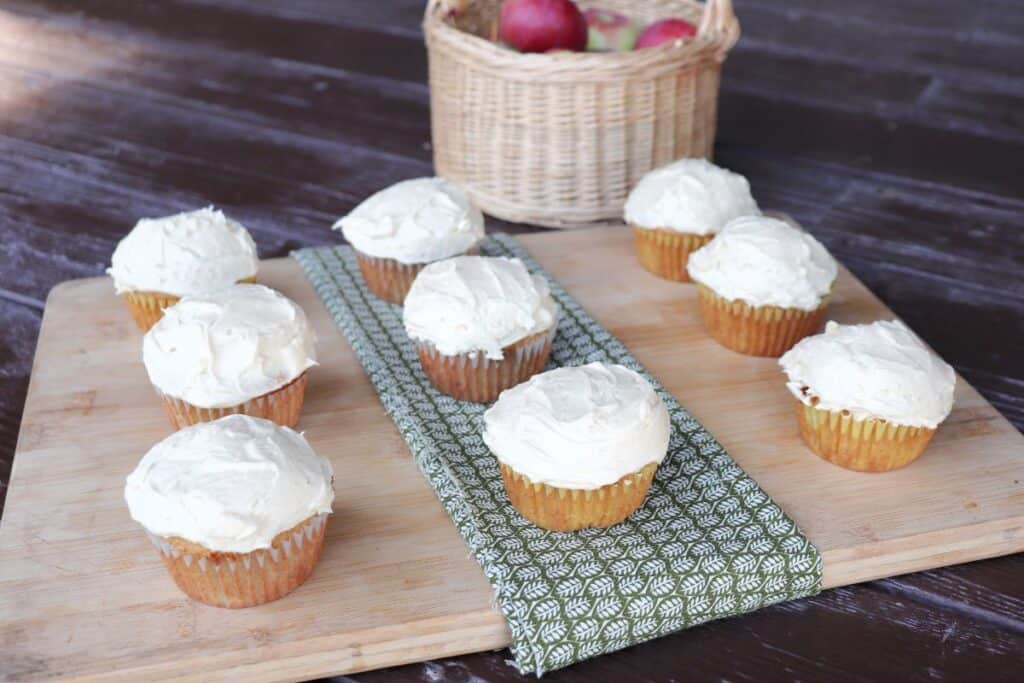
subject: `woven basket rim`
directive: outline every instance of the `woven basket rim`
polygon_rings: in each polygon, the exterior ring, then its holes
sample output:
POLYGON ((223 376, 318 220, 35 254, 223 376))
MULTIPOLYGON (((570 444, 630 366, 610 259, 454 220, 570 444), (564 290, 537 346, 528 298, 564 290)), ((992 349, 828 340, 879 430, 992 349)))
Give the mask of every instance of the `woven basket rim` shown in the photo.
MULTIPOLYGON (((710 8, 727 7, 720 26, 704 29, 707 22, 702 21, 701 31, 694 40, 677 40, 654 47, 624 52, 582 52, 522 53, 511 50, 483 37, 461 30, 445 20, 444 0, 429 0, 424 14, 423 31, 429 47, 436 41, 457 50, 473 52, 478 61, 476 66, 485 68, 526 70, 528 79, 536 80, 539 76, 552 77, 571 75, 579 79, 582 70, 586 70, 588 78, 605 78, 608 72, 627 70, 652 69, 662 66, 675 67, 712 56, 722 60, 739 38, 740 26, 732 11, 730 0, 708 0, 704 3, 693 0, 673 0, 679 4, 704 8, 705 13, 710 8)), ((508 79, 514 71, 503 74, 508 79)))

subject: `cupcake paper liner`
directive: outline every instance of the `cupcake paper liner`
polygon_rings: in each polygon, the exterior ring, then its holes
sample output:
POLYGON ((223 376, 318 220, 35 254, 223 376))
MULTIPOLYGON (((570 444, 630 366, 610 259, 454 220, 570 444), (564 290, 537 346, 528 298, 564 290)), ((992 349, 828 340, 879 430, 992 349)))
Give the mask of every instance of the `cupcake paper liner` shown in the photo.
POLYGON ((363 278, 368 289, 377 296, 391 303, 402 305, 416 276, 426 264, 406 264, 394 259, 368 256, 356 250, 357 261, 363 278))
POLYGON ((817 332, 824 322, 828 301, 827 296, 818 308, 810 311, 772 306, 754 306, 738 300, 730 300, 720 296, 707 287, 698 283, 698 295, 703 322, 709 334, 725 347, 747 355, 777 357, 782 355, 801 339, 817 332))
POLYGON ((680 282, 690 282, 687 266, 689 255, 709 242, 714 236, 713 234, 701 235, 660 228, 644 228, 633 225, 635 247, 641 264, 649 271, 662 278, 680 282))
POLYGON ((242 608, 261 604, 281 598, 294 590, 306 580, 320 556, 326 528, 326 514, 319 514, 276 536, 270 548, 246 553, 214 552, 179 538, 168 538, 147 534, 160 553, 168 572, 181 590, 193 599, 209 605, 228 608, 242 608))
MULTIPOLYGON (((121 294, 128 307, 133 319, 142 332, 146 332, 163 317, 163 311, 180 300, 179 296, 159 292, 145 291, 131 291, 121 294)), ((255 276, 237 281, 241 283, 254 283, 256 279, 255 276)))
POLYGON ((820 409, 796 400, 796 411, 800 435, 809 448, 826 461, 847 469, 866 472, 882 472, 904 467, 920 456, 927 446, 936 430, 932 428, 897 425, 882 419, 859 419, 843 412, 820 409))
POLYGON ((533 482, 506 465, 499 463, 507 494, 514 508, 524 517, 536 525, 548 530, 565 532, 594 527, 608 527, 620 523, 642 505, 658 466, 657 462, 649 464, 637 472, 625 476, 614 483, 595 489, 566 489, 533 482))
POLYGON ((416 340, 417 350, 423 371, 439 390, 459 400, 478 402, 490 402, 496 400, 501 392, 526 380, 543 369, 549 356, 558 325, 554 323, 550 329, 529 336, 503 349, 503 358, 499 360, 488 359, 484 353, 479 351, 454 355, 446 355, 440 352, 429 342, 416 340))
POLYGON ((161 399, 166 413, 175 429, 181 429, 198 423, 213 421, 232 414, 240 414, 267 419, 284 426, 293 427, 297 424, 302 408, 307 381, 307 371, 282 387, 235 406, 211 408, 198 407, 183 400, 163 393, 154 387, 161 399))
POLYGON ((126 303, 133 319, 141 331, 146 332, 162 318, 164 309, 173 305, 181 299, 177 296, 155 292, 132 291, 123 293, 122 297, 126 303))

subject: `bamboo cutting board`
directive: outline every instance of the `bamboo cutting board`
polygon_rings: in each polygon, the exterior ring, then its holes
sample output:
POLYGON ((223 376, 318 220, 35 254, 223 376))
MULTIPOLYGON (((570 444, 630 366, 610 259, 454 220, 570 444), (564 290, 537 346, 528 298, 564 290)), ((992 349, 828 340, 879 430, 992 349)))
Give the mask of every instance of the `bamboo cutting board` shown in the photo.
MULTIPOLYGON (((141 365, 141 336, 106 278, 72 281, 54 288, 47 302, 0 534, 0 677, 12 680, 63 678, 82 680, 288 680, 351 672, 499 647, 509 642, 502 616, 490 607, 490 587, 384 411, 353 353, 308 284, 295 261, 265 261, 259 279, 302 304, 318 332, 322 365, 312 371, 301 428, 335 468, 337 496, 321 562, 307 583, 281 601, 234 612, 188 601, 168 578, 156 552, 129 516, 122 497, 124 479, 147 449, 171 431, 141 365)), ((922 458, 906 469, 881 475, 850 473, 819 460, 799 442, 788 392, 774 360, 744 357, 720 347, 702 331, 693 287, 660 280, 642 270, 633 256, 629 232, 622 227, 522 236, 522 244, 680 400, 799 524, 824 555, 824 586, 831 587, 1024 550, 1024 437, 960 378, 955 408, 922 458)), ((841 322, 867 322, 893 314, 844 269, 829 314, 841 322)))

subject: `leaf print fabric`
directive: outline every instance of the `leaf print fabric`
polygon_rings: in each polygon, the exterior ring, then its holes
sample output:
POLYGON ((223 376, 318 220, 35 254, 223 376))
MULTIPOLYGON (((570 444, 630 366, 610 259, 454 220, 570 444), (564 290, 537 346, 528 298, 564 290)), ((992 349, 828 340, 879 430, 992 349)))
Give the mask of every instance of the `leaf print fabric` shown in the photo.
POLYGON ((420 368, 417 355, 403 328, 401 309, 367 292, 350 246, 302 249, 293 254, 363 365, 382 402, 408 444, 413 457, 484 570, 511 631, 513 655, 521 671, 539 674, 701 623, 819 592, 822 573, 821 556, 795 524, 726 453, 720 444, 645 371, 622 344, 588 314, 508 235, 491 235, 480 245, 483 255, 519 257, 531 272, 546 276, 562 312, 549 366, 580 365, 594 361, 622 364, 643 374, 656 388, 673 418, 668 456, 659 469, 643 506, 624 522, 611 528, 562 533, 540 530, 517 514, 508 501, 496 460, 481 440, 485 405, 458 401, 435 390, 420 368))

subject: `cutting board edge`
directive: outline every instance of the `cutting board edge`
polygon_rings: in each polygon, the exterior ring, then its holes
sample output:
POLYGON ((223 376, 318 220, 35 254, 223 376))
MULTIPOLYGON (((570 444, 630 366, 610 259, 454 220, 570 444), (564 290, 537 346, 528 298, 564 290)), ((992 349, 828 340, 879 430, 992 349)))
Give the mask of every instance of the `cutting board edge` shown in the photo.
MULTIPOLYGON (((498 611, 487 609, 436 618, 409 621, 368 630, 281 644, 280 649, 304 650, 293 654, 271 655, 248 662, 246 656, 250 649, 234 649, 215 656, 189 660, 193 671, 183 672, 179 660, 171 659, 155 664, 97 672, 28 671, 24 677, 17 675, 11 681, 57 680, 68 683, 133 683, 140 680, 174 680, 183 683, 205 683, 211 680, 240 680, 243 676, 247 683, 270 683, 346 675, 440 658, 451 657, 507 647, 512 641, 506 622, 498 611), (396 630, 402 630, 401 638, 393 636, 396 630), (417 634, 410 637, 410 629, 417 634)), ((0 642, 0 661, 16 662, 17 653, 8 651, 0 642)))
POLYGON ((820 551, 823 561, 822 590, 856 584, 1023 552, 1024 548, 1024 515, 981 522, 977 524, 888 539, 869 545, 820 551), (965 530, 973 531, 970 538, 951 547, 948 538, 965 530), (938 543, 945 543, 942 550, 935 549, 938 543), (895 562, 899 565, 898 569, 892 566, 895 562))

